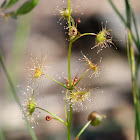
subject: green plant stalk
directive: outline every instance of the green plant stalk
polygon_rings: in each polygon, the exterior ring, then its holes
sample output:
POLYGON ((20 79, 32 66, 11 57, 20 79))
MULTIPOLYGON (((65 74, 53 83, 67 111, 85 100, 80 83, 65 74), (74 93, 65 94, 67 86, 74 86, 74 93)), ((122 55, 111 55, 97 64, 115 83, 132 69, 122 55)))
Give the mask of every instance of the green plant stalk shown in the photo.
POLYGON ((131 8, 131 12, 134 25, 134 27, 136 34, 138 42, 139 43, 140 43, 139 39, 139 35, 137 25, 134 13, 131 7, 129 8, 131 8))
POLYGON ((67 130, 68 140, 71 140, 70 129, 72 117, 72 110, 73 112, 72 104, 70 104, 70 108, 69 119, 67 125, 67 130))
POLYGON ((137 122, 135 118, 135 140, 137 140, 137 122))
POLYGON ((97 34, 93 33, 85 33, 81 34, 81 37, 89 35, 93 36, 97 36, 97 34))
POLYGON ((90 121, 88 121, 85 125, 80 131, 76 137, 77 138, 81 137, 80 136, 89 125, 91 123, 91 119, 90 121))
POLYGON ((125 0, 126 9, 126 13, 127 21, 125 21, 123 17, 118 10, 112 1, 113 0, 108 0, 114 10, 120 18, 126 27, 127 27, 128 31, 128 41, 130 42, 127 42, 127 50, 128 60, 130 65, 131 71, 132 83, 133 97, 135 109, 135 114, 136 112, 135 117, 136 117, 135 120, 135 140, 137 140, 137 133, 139 137, 139 140, 140 140, 140 115, 139 106, 140 108, 139 103, 139 96, 138 79, 138 72, 140 57, 140 55, 138 56, 137 65, 136 62, 132 45, 132 40, 134 41, 135 45, 136 45, 139 52, 140 52, 140 49, 139 36, 137 27, 135 17, 130 4, 129 1, 130 0, 125 0), (131 19, 130 17, 132 16, 133 21, 136 35, 137 39, 137 41, 135 38, 131 30, 131 19))
POLYGON ((112 1, 113 0, 108 0, 110 4, 114 10, 120 18, 125 25, 126 23, 123 17, 116 7, 112 1))
POLYGON ((0 140, 6 140, 2 130, 1 129, 0 127, 0 140))
POLYGON ((70 28, 71 26, 71 2, 72 1, 68 0, 69 13, 68 22, 70 28))
POLYGON ((138 106, 137 104, 139 111, 138 109, 139 113, 138 111, 139 115, 138 113, 139 119, 139 124, 140 122, 140 93, 139 82, 138 78, 139 76, 139 72, 140 58, 140 53, 136 62, 136 81, 137 85, 136 83, 137 89, 137 95, 138 103, 137 101, 138 106))
POLYGON ((44 75, 52 80, 62 86, 66 88, 67 89, 72 89, 68 87, 61 83, 49 76, 45 74, 41 74, 44 75))
MULTIPOLYGON (((72 43, 73 43, 71 39, 71 37, 69 37, 70 39, 69 47, 68 56, 68 70, 69 84, 70 89, 71 87, 71 55, 72 43)), ((67 134, 68 140, 71 140, 70 129, 71 122, 72 118, 72 105, 70 104, 69 121, 68 119, 67 126, 67 134)), ((68 21, 69 27, 71 27, 71 1, 69 0, 68 1, 69 12, 68 21)), ((70 28, 69 29, 70 31, 70 28)))
MULTIPOLYGON (((11 78, 9 74, 5 65, 1 50, 0 51, 0 61, 2 65, 2 67, 5 73, 7 79, 11 88, 12 94, 17 103, 21 109, 24 116, 26 115, 24 113, 21 105, 18 97, 16 94, 16 90, 15 89, 11 78)), ((26 117, 25 118, 25 119, 27 126, 29 132, 33 140, 37 140, 37 138, 35 134, 28 121, 26 117)))
MULTIPOLYGON (((32 17, 32 13, 29 14, 19 18, 18 21, 18 22, 15 35, 14 40, 12 51, 10 64, 8 67, 9 70, 10 68, 11 76, 11 78, 15 81, 13 81, 15 86, 16 85, 17 85, 19 79, 20 73, 16 66, 20 66, 23 62, 23 57, 25 52, 28 39, 30 32, 32 17)), ((6 81, 5 86, 5 98, 7 98, 7 93, 9 93, 8 83, 6 81)))
MULTIPOLYGON (((129 1, 128 0, 125 0, 125 7, 126 7, 126 23, 129 30, 129 33, 131 29, 131 11, 130 11, 130 5, 129 5, 129 1)), ((131 41, 131 40, 130 40, 131 41)), ((132 43, 132 42, 131 43, 132 43)))
MULTIPOLYGON (((121 14, 116 7, 112 1, 113 0, 108 0, 113 9, 120 18, 126 27, 129 28, 128 25, 121 14)), ((136 46, 140 45, 139 44, 139 43, 135 38, 131 30, 130 30, 132 38, 136 46)), ((140 51, 140 48, 137 49, 140 51)))
POLYGON ((75 37, 72 41, 74 42, 78 39, 84 36, 90 36, 88 35, 93 36, 97 36, 97 34, 93 33, 85 33, 77 35, 77 37, 75 37))
POLYGON ((90 69, 87 69, 80 78, 74 86, 76 86, 81 80, 84 76, 90 69))
POLYGON ((127 40, 126 42, 127 54, 129 65, 131 69, 131 60, 130 57, 131 59, 130 52, 130 48, 127 40))
MULTIPOLYGON (((133 49, 132 42, 131 26, 131 17, 132 13, 130 12, 132 12, 131 7, 129 0, 125 0, 126 14, 127 19, 128 35, 128 45, 130 53, 129 57, 131 57, 127 60, 129 60, 131 65, 130 64, 131 70, 132 83, 133 97, 135 109, 135 139, 137 139, 137 133, 138 131, 139 140, 140 140, 140 127, 139 112, 139 103, 138 99, 139 101, 139 96, 138 81, 136 75, 137 77, 137 72, 136 67, 137 69, 136 62, 133 49)), ((137 45, 138 49, 140 48, 137 45)), ((135 22, 134 19, 133 22, 135 22)))
POLYGON ((71 89, 71 51, 72 45, 72 41, 70 40, 69 46, 68 59, 68 68, 69 82, 69 86, 71 89))
POLYGON ((68 90, 66 91, 65 100, 65 117, 67 122, 68 122, 68 118, 67 111, 67 98, 68 90))
POLYGON ((131 68, 132 85, 133 95, 133 97, 135 109, 136 125, 135 123, 136 127, 137 131, 136 129, 135 132, 136 130, 135 135, 136 133, 135 138, 137 134, 136 132, 138 131, 139 140, 140 140, 140 126, 139 113, 138 98, 137 99, 139 92, 139 90, 137 84, 138 86, 136 74, 136 69, 135 58, 133 49, 132 45, 132 41, 131 34, 128 30, 128 36, 130 51, 131 68))
POLYGON ((14 77, 15 82, 17 83, 17 82, 19 75, 20 75, 15 66, 15 64, 16 62, 16 65, 20 65, 23 61, 23 57, 25 53, 27 45, 27 43, 30 33, 32 19, 32 15, 34 14, 31 13, 29 14, 19 18, 17 27, 15 37, 13 46, 12 50, 12 54, 10 67, 9 67, 12 72, 12 78, 14 77))
POLYGON ((140 51, 140 47, 139 36, 138 29, 135 17, 135 15, 131 7, 131 5, 129 1, 130 0, 127 0, 126 2, 127 4, 128 9, 129 7, 130 14, 131 12, 133 22, 136 35, 138 44, 137 45, 139 46, 137 46, 139 49, 140 51))
POLYGON ((68 124, 59 117, 51 112, 44 109, 40 107, 35 107, 41 110, 46 112, 55 117, 55 119, 56 119, 61 122, 65 124, 66 125, 68 124))
POLYGON ((71 140, 70 130, 70 126, 67 126, 67 134, 68 140, 71 140))

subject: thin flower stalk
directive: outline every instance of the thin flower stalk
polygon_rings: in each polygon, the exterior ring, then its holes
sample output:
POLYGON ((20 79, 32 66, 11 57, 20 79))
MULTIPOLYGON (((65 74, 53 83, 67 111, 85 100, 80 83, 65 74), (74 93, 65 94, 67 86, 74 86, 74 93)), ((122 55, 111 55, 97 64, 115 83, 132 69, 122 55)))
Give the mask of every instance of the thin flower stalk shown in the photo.
POLYGON ((97 34, 93 33, 85 33, 81 34, 74 39, 73 42, 74 42, 78 39, 84 36, 97 36, 97 34))
POLYGON ((67 123, 59 117, 53 113, 44 109, 40 107, 35 107, 41 110, 46 112, 55 117, 55 119, 63 123, 67 126, 67 123))
POLYGON ((52 80, 62 86, 65 87, 65 88, 70 90, 71 89, 73 88, 70 88, 59 82, 48 75, 44 74, 41 75, 44 75, 52 80))
POLYGON ((85 125, 80 131, 77 135, 76 138, 76 140, 79 139, 79 138, 81 135, 90 124, 92 120, 89 120, 85 125))
POLYGON ((74 86, 76 86, 81 80, 90 69, 91 68, 87 69, 79 79, 74 86))

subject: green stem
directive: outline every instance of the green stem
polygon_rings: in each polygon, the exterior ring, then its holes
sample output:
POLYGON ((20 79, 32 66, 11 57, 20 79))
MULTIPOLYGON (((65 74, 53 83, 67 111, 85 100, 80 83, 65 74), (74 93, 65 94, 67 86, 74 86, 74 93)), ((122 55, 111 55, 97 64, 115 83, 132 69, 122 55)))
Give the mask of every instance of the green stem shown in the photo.
POLYGON ((90 35, 95 36, 96 36, 98 35, 94 33, 85 33, 77 35, 77 37, 75 37, 72 41, 74 42, 78 39, 84 36, 90 35))
POLYGON ((72 113, 73 109, 72 108, 72 104, 70 104, 70 108, 69 119, 67 127, 68 140, 71 140, 70 131, 71 122, 72 118, 72 113))
MULTIPOLYGON (((71 82, 71 52, 73 40, 72 42, 71 37, 69 37, 70 41, 69 45, 68 58, 68 70, 69 84, 70 89, 72 87, 71 82)), ((70 129, 71 122, 72 118, 72 106, 70 103, 70 108, 69 119, 67 123, 67 132, 68 140, 71 140, 70 129)), ((72 1, 68 0, 69 13, 68 20, 69 27, 71 27, 71 2, 72 1)), ((70 31, 70 28, 69 29, 70 31)))
POLYGON ((59 117, 51 112, 44 109, 40 107, 35 107, 46 112, 55 117, 55 119, 56 119, 61 122, 65 124, 66 125, 68 124, 59 117))
POLYGON ((137 27, 136 23, 135 16, 131 7, 129 0, 125 0, 126 14, 126 18, 127 16, 126 22, 123 17, 118 10, 112 1, 113 0, 108 0, 114 10, 120 18, 126 27, 127 27, 128 31, 128 35, 127 50, 128 60, 130 65, 131 71, 132 83, 133 97, 135 109, 135 140, 137 139, 137 133, 140 140, 140 118, 139 101, 139 94, 138 79, 138 75, 139 63, 140 59, 138 55, 137 65, 135 58, 132 44, 132 40, 134 41, 135 45, 136 45, 139 52, 140 52, 140 47, 139 36, 137 27), (131 27, 131 15, 133 20, 135 32, 136 34, 136 39, 132 32, 131 27))
POLYGON ((136 77, 138 81, 139 72, 138 69, 139 71, 140 59, 140 53, 137 60, 136 69, 136 77))
POLYGON ((94 33, 84 33, 80 35, 82 36, 81 37, 89 35, 96 36, 98 35, 94 33))
POLYGON ((68 90, 66 91, 65 100, 65 113, 66 121, 68 122, 67 109, 67 98, 68 90))
POLYGON ((137 75, 136 68, 137 68, 135 59, 134 52, 132 44, 132 40, 131 27, 131 10, 129 2, 129 0, 125 0, 126 11, 127 23, 128 26, 127 26, 129 30, 128 31, 128 39, 129 43, 128 41, 129 45, 128 43, 130 50, 130 55, 131 65, 131 69, 132 85, 133 94, 135 109, 135 125, 136 125, 135 129, 136 127, 135 132, 136 130, 135 135, 135 139, 137 139, 137 133, 138 131, 139 140, 140 140, 140 127, 139 112, 139 96, 138 81, 136 75, 137 75))
POLYGON ((70 41, 69 46, 68 59, 68 69, 69 81, 69 85, 71 89, 71 51, 72 45, 72 41, 70 41))
POLYGON ((12 93, 16 101, 21 108, 21 105, 17 95, 16 94, 16 90, 15 90, 13 82, 9 74, 5 65, 4 61, 1 50, 0 51, 0 61, 2 65, 4 71, 8 81, 11 89, 12 91, 12 93))
POLYGON ((31 97, 32 99, 35 93, 35 90, 34 89, 31 97))
POLYGON ((137 122, 135 118, 135 140, 137 140, 137 132, 138 128, 137 127, 137 122))
POLYGON ((70 0, 68 0, 69 13, 68 20, 69 27, 71 27, 71 4, 70 0))
MULTIPOLYGON (((139 44, 139 43, 135 38, 132 32, 128 26, 127 22, 126 22, 121 14, 116 7, 112 1, 113 0, 108 0, 110 4, 116 13, 120 18, 126 27, 130 30, 132 38, 136 46, 140 45, 139 44)), ((138 50, 140 51, 139 47, 138 50)))
POLYGON ((13 82, 9 74, 5 65, 1 50, 0 51, 0 61, 2 65, 4 71, 8 81, 12 92, 12 94, 20 108, 21 108, 22 112, 25 117, 25 119, 27 126, 29 132, 33 140, 37 140, 37 138, 35 134, 28 121, 25 114, 24 113, 24 112, 21 105, 18 97, 16 93, 16 90, 15 90, 13 82))
POLYGON ((129 8, 130 12, 132 16, 134 27, 137 39, 138 44, 137 45, 137 46, 140 51, 140 47, 139 36, 138 29, 136 21, 134 12, 133 11, 130 3, 129 0, 126 1, 129 8))
POLYGON ((1 129, 0 127, 0 140, 6 140, 2 130, 1 129))
POLYGON ((70 104, 70 109, 69 120, 68 124, 70 127, 72 118, 72 113, 73 109, 72 108, 72 104, 70 104))
POLYGON ((91 123, 91 119, 90 121, 88 121, 78 134, 76 137, 77 138, 81 137, 80 136, 89 125, 91 123))
POLYGON ((71 140, 70 130, 70 126, 67 126, 67 134, 68 140, 71 140))
POLYGON ((116 7, 112 1, 113 0, 108 0, 110 4, 114 10, 120 18, 125 25, 126 23, 123 17, 116 7))
POLYGON ((131 68, 131 60, 130 57, 131 59, 130 54, 130 49, 127 39, 126 41, 126 45, 127 51, 127 55, 130 68, 131 68))
POLYGON ((49 76, 45 74, 41 74, 44 75, 52 80, 62 86, 66 88, 67 89, 72 89, 68 87, 61 83, 49 76))
POLYGON ((131 65, 131 71, 132 83, 133 97, 135 109, 135 113, 136 113, 135 115, 136 119, 135 117, 136 121, 136 125, 137 125, 136 127, 138 131, 138 135, 140 140, 140 127, 139 112, 139 102, 138 100, 139 94, 138 81, 136 75, 136 67, 134 53, 132 45, 131 33, 128 31, 128 37, 130 49, 130 53, 131 65))
MULTIPOLYGON (((33 14, 31 13, 29 14, 28 14, 24 16, 19 18, 18 21, 17 27, 16 30, 16 34, 15 34, 13 46, 11 54, 10 63, 8 67, 6 68, 10 69, 11 77, 13 79, 14 85, 17 85, 20 75, 20 72, 17 66, 21 65, 23 63, 23 59, 27 45, 27 43, 30 33, 32 17, 33 14)), ((5 88, 4 95, 6 99, 8 95, 7 94, 11 91, 9 91, 10 89, 8 88, 8 84, 6 81, 5 86, 5 88)))
POLYGON ((23 63, 23 59, 27 46, 27 42, 29 38, 31 28, 32 16, 33 14, 31 13, 29 14, 28 14, 24 16, 19 18, 15 36, 13 47, 12 49, 11 60, 9 68, 12 74, 12 79, 14 76, 14 82, 15 80, 17 84, 20 74, 18 69, 17 71, 17 67, 18 66, 23 63), (15 63, 16 65, 16 66, 15 67, 15 63))
MULTIPOLYGON (((70 15, 71 26, 74 26, 75 24, 74 20, 70 15)), ((69 25, 69 27, 70 27, 70 26, 69 25)))
POLYGON ((90 69, 87 69, 80 78, 74 86, 76 86, 81 80, 84 76, 89 70, 90 69))
POLYGON ((132 16, 133 21, 136 34, 138 42, 139 42, 139 36, 138 29, 135 17, 134 13, 131 7, 130 6, 131 10, 132 16))

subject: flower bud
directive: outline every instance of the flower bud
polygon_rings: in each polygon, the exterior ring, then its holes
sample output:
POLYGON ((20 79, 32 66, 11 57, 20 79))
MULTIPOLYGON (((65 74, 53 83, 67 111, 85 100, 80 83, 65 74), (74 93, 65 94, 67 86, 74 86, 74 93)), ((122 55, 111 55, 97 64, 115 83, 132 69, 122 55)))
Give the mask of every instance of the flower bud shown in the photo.
POLYGON ((27 108, 28 106, 29 115, 33 116, 31 115, 33 114, 35 110, 36 104, 33 99, 32 97, 31 100, 30 99, 28 104, 27 108))
POLYGON ((77 23, 81 23, 81 21, 79 17, 76 21, 77 23))
POLYGON ((107 117, 105 115, 101 115, 96 112, 92 112, 94 113, 91 113, 88 117, 89 122, 91 119, 91 123, 89 123, 93 126, 99 126, 103 119, 107 117))
MULTIPOLYGON (((67 8, 59 10, 60 13, 63 18, 66 19, 69 17, 69 10, 70 9, 67 8)), ((71 9, 70 14, 71 16, 72 11, 71 9)))
POLYGON ((50 116, 46 116, 46 121, 50 121, 52 118, 50 116))
POLYGON ((42 69, 40 68, 36 68, 35 71, 34 78, 39 78, 42 74, 42 69))

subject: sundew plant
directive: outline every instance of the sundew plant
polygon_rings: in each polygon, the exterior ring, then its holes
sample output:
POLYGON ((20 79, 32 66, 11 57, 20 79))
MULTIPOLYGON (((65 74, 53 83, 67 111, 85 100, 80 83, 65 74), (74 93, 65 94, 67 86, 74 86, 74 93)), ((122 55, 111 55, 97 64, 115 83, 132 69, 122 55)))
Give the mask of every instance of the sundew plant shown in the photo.
MULTIPOLYGON (((84 87, 79 89, 79 84, 84 76, 86 76, 89 71, 91 71, 92 72, 91 77, 93 78, 99 76, 100 72, 100 70, 99 65, 93 62, 83 53, 85 52, 81 52, 81 56, 83 57, 79 63, 83 63, 84 66, 86 64, 87 69, 86 70, 80 77, 76 76, 73 79, 71 76, 71 51, 73 43, 83 36, 92 36, 96 39, 96 43, 93 49, 96 47, 98 48, 97 54, 98 53, 103 49, 107 47, 112 47, 110 46, 114 45, 112 41, 111 30, 107 29, 105 29, 107 28, 102 26, 102 30, 98 33, 83 33, 82 35, 78 29, 78 26, 81 22, 80 18, 76 19, 76 22, 72 16, 73 9, 71 7, 71 1, 69 0, 68 3, 68 7, 58 10, 60 17, 60 19, 66 20, 67 26, 68 27, 64 27, 68 30, 69 41, 68 60, 68 76, 65 77, 66 81, 65 83, 62 83, 53 78, 48 75, 46 71, 44 71, 41 63, 39 60, 39 58, 35 60, 34 67, 29 69, 32 71, 31 78, 32 76, 31 85, 34 85, 36 81, 40 81, 38 79, 43 78, 41 77, 46 77, 50 79, 58 84, 64 88, 65 88, 65 95, 64 99, 65 105, 65 118, 61 118, 56 114, 45 108, 38 106, 36 102, 35 101, 36 90, 33 89, 24 106, 25 110, 25 116, 31 124, 35 122, 35 117, 34 119, 33 115, 36 111, 37 110, 41 110, 47 113, 46 119, 47 121, 51 121, 53 119, 62 123, 66 126, 67 130, 67 136, 68 140, 72 139, 71 138, 71 124, 73 113, 72 113, 76 106, 81 109, 85 108, 86 104, 86 102, 90 102, 91 100, 91 90, 93 89, 85 89, 84 87)), ((87 116, 87 122, 77 135, 75 139, 78 140, 84 131, 90 124, 94 126, 99 126, 102 121, 106 116, 105 115, 101 115, 96 112, 95 112, 90 113, 89 111, 89 116, 87 116)))
MULTIPOLYGON (((32 128, 36 122, 34 115, 38 110, 46 112, 46 121, 51 121, 52 119, 61 123, 66 126, 67 132, 67 140, 71 140, 71 124, 73 115, 73 111, 75 108, 75 106, 81 109, 85 108, 87 102, 91 102, 91 96, 92 89, 85 89, 84 87, 79 89, 79 84, 85 76, 90 74, 90 78, 94 78, 100 76, 100 65, 91 60, 82 50, 81 53, 81 57, 78 63, 82 63, 86 68, 85 72, 78 76, 72 77, 71 68, 72 63, 71 62, 71 51, 74 43, 80 38, 87 36, 92 36, 95 41, 94 47, 91 48, 91 51, 97 51, 97 55, 101 51, 108 47, 115 47, 113 42, 112 31, 111 29, 107 29, 106 25, 102 25, 99 33, 80 33, 78 26, 81 22, 80 17, 75 20, 72 16, 73 10, 71 7, 71 1, 69 0, 68 1, 67 7, 57 10, 60 16, 59 22, 62 19, 66 21, 68 27, 64 27, 68 30, 68 39, 69 43, 68 50, 68 74, 65 79, 65 83, 61 83, 61 82, 52 77, 47 74, 46 67, 42 65, 41 59, 37 59, 33 60, 33 67, 29 68, 31 73, 30 78, 30 84, 25 87, 24 93, 26 97, 24 104, 25 105, 21 105, 14 86, 13 82, 5 65, 5 64, 1 50, 0 53, 0 59, 2 66, 11 88, 13 96, 21 109, 23 115, 27 125, 28 130, 33 140, 38 140, 32 128), (51 111, 38 105, 35 99, 37 94, 36 89, 39 89, 41 78, 48 78, 57 84, 65 89, 65 94, 64 99, 65 105, 64 110, 65 114, 65 118, 61 118, 51 111)), ((130 65, 132 72, 132 83, 133 87, 134 101, 136 113, 136 129, 135 140, 136 140, 138 135, 140 140, 140 135, 139 107, 139 103, 138 78, 137 80, 138 74, 138 68, 140 57, 138 57, 138 63, 135 67, 134 60, 134 53, 132 47, 132 39, 138 47, 139 51, 139 40, 136 40, 131 32, 130 27, 129 17, 131 12, 133 20, 135 24, 135 20, 134 15, 128 1, 125 0, 127 9, 127 15, 128 21, 124 21, 123 17, 121 15, 117 10, 111 0, 109 1, 120 17, 125 24, 128 30, 128 39, 127 43, 128 55, 130 65)), ((4 0, 1 6, 0 11, 0 16, 8 21, 9 18, 13 18, 15 19, 22 15, 29 13, 38 3, 38 0, 28 0, 21 5, 17 10, 13 11, 7 12, 7 10, 18 2, 18 0, 4 0)), ((89 115, 87 115, 87 122, 79 132, 75 138, 75 140, 79 140, 82 135, 81 135, 88 126, 91 125, 95 127, 100 125, 102 121, 107 116, 102 114, 97 113, 98 111, 93 112, 89 112, 89 115)), ((138 37, 138 32, 137 35, 137 39, 138 37)))

